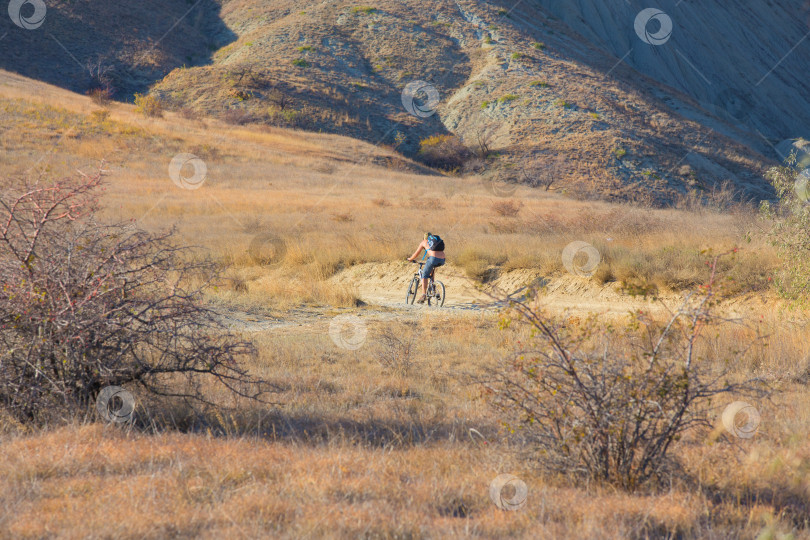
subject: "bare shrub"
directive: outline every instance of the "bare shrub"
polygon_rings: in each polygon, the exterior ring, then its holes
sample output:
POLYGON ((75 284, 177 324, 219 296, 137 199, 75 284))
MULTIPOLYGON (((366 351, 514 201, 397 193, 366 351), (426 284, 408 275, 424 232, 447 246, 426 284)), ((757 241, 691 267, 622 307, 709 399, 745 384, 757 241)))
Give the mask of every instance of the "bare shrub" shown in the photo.
POLYGON ((466 174, 478 174, 484 172, 487 167, 487 161, 477 157, 474 157, 465 161, 464 166, 462 172, 466 174))
POLYGON ((273 84, 267 98, 278 110, 283 111, 294 102, 291 90, 287 89, 283 84, 273 84))
POLYGON ((566 165, 565 158, 561 156, 557 156, 542 158, 531 156, 526 156, 519 161, 516 168, 520 182, 533 187, 543 187, 546 191, 550 190, 552 185, 562 179, 566 173, 566 165))
POLYGON ((107 106, 115 94, 114 84, 115 72, 108 60, 100 56, 93 60, 89 60, 86 64, 86 68, 91 80, 90 87, 86 92, 97 105, 102 106, 107 106))
MULTIPOLYGON (((717 358, 709 365, 705 351, 710 337, 720 320, 712 313, 716 303, 725 295, 714 270, 718 264, 716 257, 712 262, 712 277, 700 292, 689 295, 662 325, 638 311, 624 329, 598 322, 594 317, 584 321, 554 320, 529 304, 528 300, 512 300, 503 324, 513 320, 527 323, 532 331, 528 349, 517 353, 485 383, 497 408, 504 413, 513 429, 521 431, 539 453, 540 465, 550 471, 588 477, 632 490, 655 478, 661 478, 672 463, 670 449, 685 433, 699 426, 707 426, 712 398, 724 392, 756 392, 755 381, 729 382, 729 367, 741 351, 726 350, 727 358, 717 358)), ((712 357, 723 353, 714 349, 712 357)))
POLYGON ((504 217, 516 217, 519 213, 523 206, 523 202, 516 202, 512 200, 507 200, 505 201, 499 201, 492 204, 491 207, 492 211, 498 215, 504 217))
POLYGON ((201 113, 197 110, 191 107, 185 106, 177 110, 179 115, 183 118, 190 120, 201 120, 201 113))
POLYGON ((385 328, 377 332, 376 339, 380 346, 379 362, 385 368, 399 374, 408 374, 414 366, 413 356, 418 340, 416 335, 411 332, 396 332, 390 328, 385 328))
POLYGON ((232 67, 227 71, 226 76, 227 80, 235 87, 242 87, 250 89, 259 90, 266 88, 271 85, 267 74, 259 71, 254 64, 240 64, 232 67))
POLYGON ((485 162, 489 158, 492 151, 493 129, 482 125, 473 130, 472 139, 473 144, 471 145, 477 158, 485 162))
POLYGON ((255 122, 256 118, 247 110, 239 108, 226 109, 222 114, 222 119, 229 124, 242 125, 255 122))
POLYGON ((91 98, 94 103, 98 105, 103 107, 107 107, 112 99, 113 95, 112 89, 108 87, 97 87, 99 88, 94 88, 87 91, 87 95, 91 98))
POLYGON ((94 221, 101 174, 66 179, 52 184, 33 184, 0 199, 0 368, 0 406, 20 421, 38 423, 72 416, 92 403, 101 389, 109 385, 124 385, 162 396, 179 396, 207 401, 201 385, 206 376, 242 396, 257 397, 263 393, 263 383, 251 379, 235 360, 253 351, 252 344, 240 340, 224 328, 214 313, 203 306, 201 294, 219 275, 213 264, 172 243, 171 233, 150 234, 126 224, 106 225, 94 221))

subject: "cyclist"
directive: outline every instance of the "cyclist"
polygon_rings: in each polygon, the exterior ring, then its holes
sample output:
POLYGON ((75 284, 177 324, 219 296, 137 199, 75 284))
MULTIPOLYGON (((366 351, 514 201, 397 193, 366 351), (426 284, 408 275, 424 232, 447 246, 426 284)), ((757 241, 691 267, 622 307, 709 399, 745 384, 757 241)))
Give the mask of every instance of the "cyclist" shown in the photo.
POLYGON ((426 232, 422 241, 413 255, 406 260, 411 262, 415 262, 421 251, 425 251, 423 258, 427 257, 425 264, 420 273, 423 294, 417 302, 421 304, 425 302, 427 297, 427 292, 428 280, 435 268, 445 265, 444 241, 438 235, 434 235, 429 232, 426 232))

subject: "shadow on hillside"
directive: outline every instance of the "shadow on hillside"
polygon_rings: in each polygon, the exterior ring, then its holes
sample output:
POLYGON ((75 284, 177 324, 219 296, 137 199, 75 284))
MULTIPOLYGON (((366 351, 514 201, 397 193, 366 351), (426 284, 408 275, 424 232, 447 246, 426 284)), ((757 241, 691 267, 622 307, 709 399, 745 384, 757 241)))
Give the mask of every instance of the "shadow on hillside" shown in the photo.
POLYGON ((718 506, 741 507, 748 509, 752 512, 757 508, 763 508, 772 507, 774 514, 800 528, 806 527, 810 520, 810 501, 803 492, 786 485, 775 485, 771 486, 746 486, 741 489, 731 489, 708 486, 703 486, 701 489, 705 497, 718 506))
POLYGON ((209 433, 215 436, 251 436, 273 441, 282 441, 314 446, 332 443, 345 443, 371 447, 404 447, 421 445, 443 441, 455 441, 480 444, 482 437, 491 438, 498 431, 496 426, 468 425, 461 421, 450 422, 433 418, 426 420, 419 418, 371 418, 360 421, 354 419, 290 413, 276 410, 236 416, 226 414, 186 414, 181 417, 173 416, 169 422, 167 417, 153 417, 135 422, 145 429, 172 430, 196 433, 209 433))
POLYGON ((39 26, 35 6, 39 0, 33 0, 22 6, 19 24, 35 27, 28 29, 20 27, 4 9, 0 21, 0 33, 3 53, 0 57, 0 68, 81 93, 105 86, 110 87, 116 99, 131 99, 134 93, 143 91, 177 67, 210 64, 213 52, 236 39, 236 35, 227 28, 219 16, 220 6, 213 0, 201 0, 198 4, 187 0, 152 0, 112 2, 97 2, 86 0, 48 2, 44 20, 39 26))

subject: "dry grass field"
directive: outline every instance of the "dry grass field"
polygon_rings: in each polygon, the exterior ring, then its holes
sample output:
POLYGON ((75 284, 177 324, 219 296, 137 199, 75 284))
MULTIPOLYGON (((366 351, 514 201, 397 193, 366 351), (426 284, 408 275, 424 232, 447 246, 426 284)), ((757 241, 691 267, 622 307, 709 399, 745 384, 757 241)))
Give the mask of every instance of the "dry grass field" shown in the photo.
MULTIPOLYGON (((210 389, 221 407, 196 410, 138 395, 139 411, 146 425, 121 429, 78 417, 66 426, 32 429, 5 419, 0 426, 0 538, 199 538, 810 538, 810 417, 807 413, 810 351, 803 314, 785 310, 769 287, 769 277, 779 261, 760 233, 765 226, 753 211, 718 192, 707 206, 684 200, 679 208, 661 210, 567 197, 563 193, 489 185, 479 178, 434 174, 388 150, 339 136, 232 126, 208 119, 144 118, 126 104, 98 107, 86 98, 5 74, 0 89, 0 176, 8 188, 24 179, 49 180, 103 166, 106 178, 102 218, 129 221, 148 230, 176 229, 178 237, 224 265, 224 278, 207 299, 257 345, 258 355, 244 360, 252 372, 276 384, 273 406, 253 403, 210 389), (763 419, 755 437, 741 440, 727 434, 715 416, 715 430, 695 431, 677 441, 673 452, 681 463, 661 485, 631 493, 538 471, 536 459, 490 406, 479 380, 529 339, 529 329, 518 324, 503 328, 494 309, 461 309, 476 297, 449 288, 446 310, 408 308, 377 299, 368 286, 380 273, 401 267, 401 281, 392 280, 392 298, 402 298, 413 268, 399 261, 411 254, 426 229, 445 237, 450 262, 442 273, 482 287, 516 272, 547 278, 548 300, 563 300, 559 314, 576 326, 586 304, 601 297, 617 311, 638 305, 621 290, 652 285, 668 303, 707 278, 706 253, 742 248, 723 268, 741 297, 731 310, 747 324, 714 326, 700 356, 709 364, 734 350, 731 378, 759 377, 769 385, 771 396, 755 404, 763 419), (489 500, 488 483, 505 471, 519 476, 528 486, 527 506, 516 512, 501 511, 489 500), (578 239, 594 245, 602 262, 592 277, 569 276, 560 257, 564 246, 578 239), (335 315, 357 315, 368 333, 360 348, 340 348, 328 333, 335 315), (195 154, 206 168, 204 177, 188 163, 172 181, 169 164, 180 153, 195 154), (368 275, 342 279, 361 263, 368 275)), ((719 396, 718 411, 734 396, 719 396)))

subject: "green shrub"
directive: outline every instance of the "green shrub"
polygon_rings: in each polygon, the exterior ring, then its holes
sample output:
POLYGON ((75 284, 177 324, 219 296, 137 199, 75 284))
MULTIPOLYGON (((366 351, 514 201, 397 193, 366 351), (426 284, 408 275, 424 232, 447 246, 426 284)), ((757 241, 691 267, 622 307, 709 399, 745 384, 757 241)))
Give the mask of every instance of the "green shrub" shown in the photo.
POLYGON ((163 117, 164 105, 160 99, 154 96, 137 93, 134 96, 134 102, 136 111, 148 117, 163 117))
POLYGON ((540 42, 536 42, 532 44, 534 48, 540 50, 544 50, 546 47, 544 43, 540 42))
POLYGON ((523 54, 518 52, 515 52, 511 54, 511 59, 515 60, 519 59, 523 57, 523 54))
POLYGON ((498 99, 499 104, 500 103, 507 103, 512 101, 519 98, 517 97, 519 96, 512 94, 506 94, 498 99))
POLYGON ((485 109, 489 106, 491 102, 489 101, 483 101, 481 105, 481 109, 485 109))
POLYGON ((378 10, 376 8, 367 6, 357 6, 352 8, 351 12, 354 13, 362 13, 369 14, 374 13, 378 10))
POLYGON ((292 64, 298 67, 307 67, 310 65, 305 59, 299 58, 292 61, 292 64))
POLYGON ((531 82, 529 86, 533 87, 537 87, 538 86, 544 88, 548 87, 549 86, 547 82, 537 80, 539 81, 535 81, 531 82))

